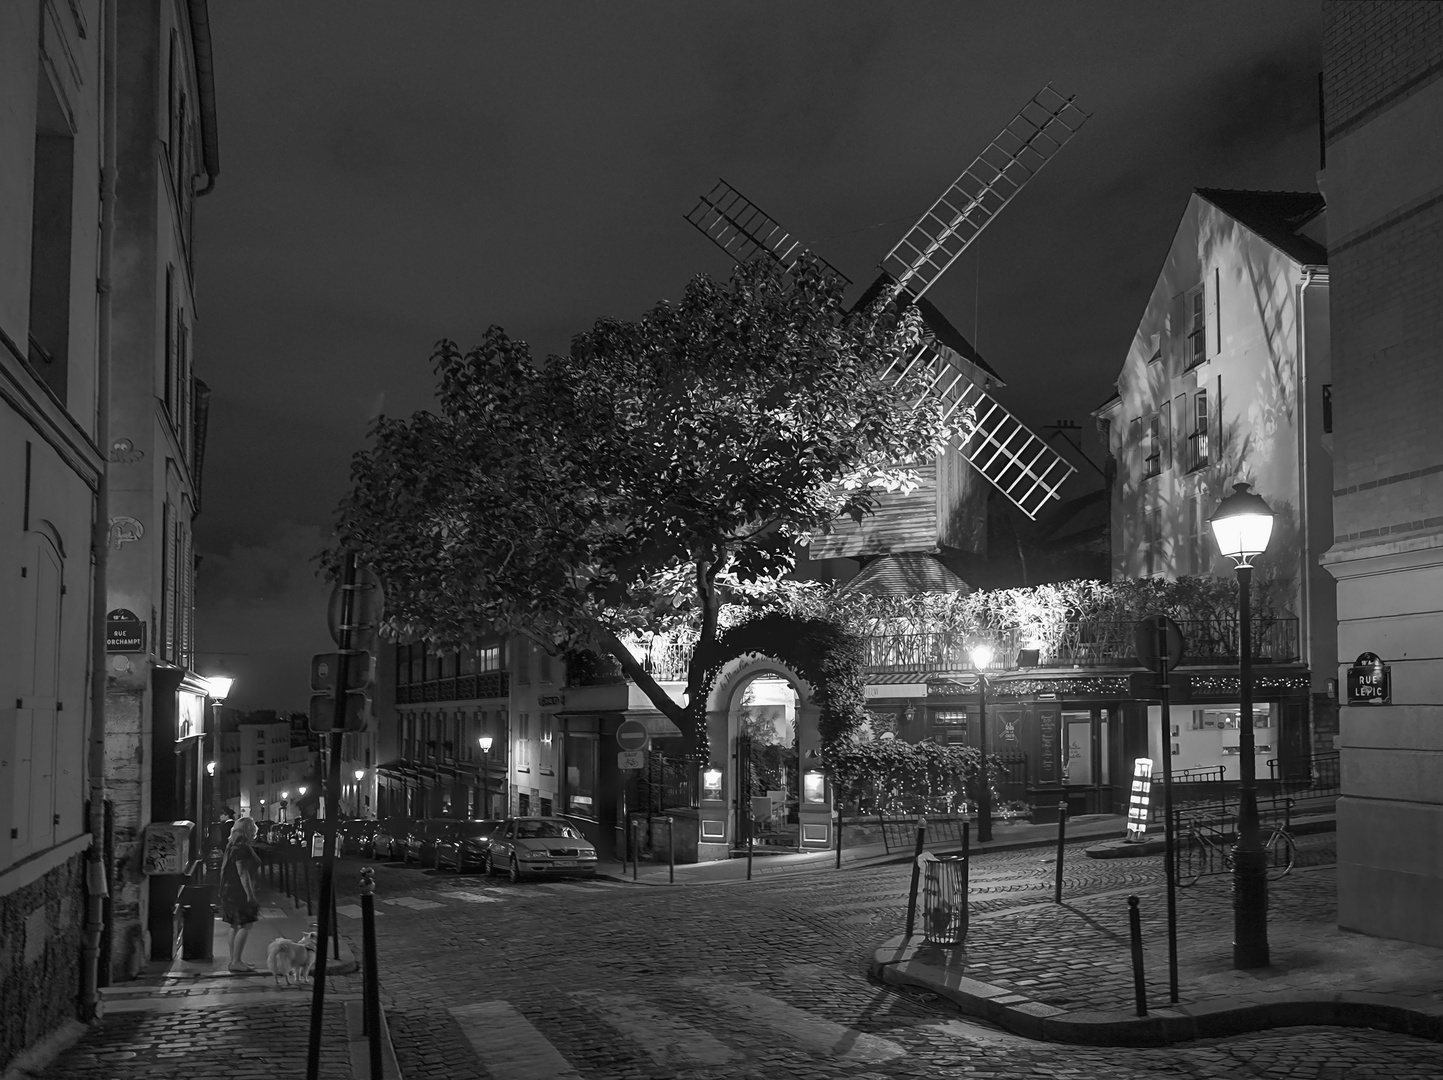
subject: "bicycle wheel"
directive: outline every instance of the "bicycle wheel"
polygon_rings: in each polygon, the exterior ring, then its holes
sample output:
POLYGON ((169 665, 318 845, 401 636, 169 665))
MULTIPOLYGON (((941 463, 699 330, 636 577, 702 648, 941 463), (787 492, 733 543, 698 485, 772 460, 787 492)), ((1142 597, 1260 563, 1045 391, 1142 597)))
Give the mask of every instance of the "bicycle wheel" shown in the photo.
POLYGON ((1293 836, 1283 828, 1274 828, 1264 845, 1267 855, 1267 877, 1271 880, 1276 880, 1288 874, 1294 866, 1296 855, 1296 846, 1293 836))
POLYGON ((1194 832, 1188 836, 1184 845, 1178 853, 1177 882, 1178 887, 1186 887, 1195 884, 1206 870, 1208 862, 1208 842, 1194 832))

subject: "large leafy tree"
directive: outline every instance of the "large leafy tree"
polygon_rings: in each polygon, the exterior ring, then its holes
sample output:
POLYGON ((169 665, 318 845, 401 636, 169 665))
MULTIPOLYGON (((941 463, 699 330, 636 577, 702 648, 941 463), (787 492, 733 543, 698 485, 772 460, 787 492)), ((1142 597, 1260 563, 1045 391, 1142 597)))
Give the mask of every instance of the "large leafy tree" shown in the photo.
POLYGON ((337 548, 324 557, 333 574, 348 547, 386 579, 388 629, 452 646, 495 632, 521 633, 551 650, 583 648, 609 654, 687 738, 691 753, 706 753, 702 680, 727 590, 778 577, 791 567, 795 546, 845 513, 858 518, 872 510, 877 493, 915 483, 912 464, 937 452, 948 433, 936 405, 909 381, 884 376, 891 363, 914 348, 922 330, 913 310, 880 305, 862 313, 844 311, 839 283, 808 259, 786 276, 765 261, 740 265, 726 285, 700 275, 677 303, 660 303, 635 323, 604 319, 574 339, 569 354, 535 362, 526 345, 493 326, 468 353, 443 339, 434 352, 439 411, 376 420, 368 447, 354 455, 351 488, 337 511, 337 548), (676 704, 634 657, 626 637, 686 620, 697 637, 684 706, 676 704))

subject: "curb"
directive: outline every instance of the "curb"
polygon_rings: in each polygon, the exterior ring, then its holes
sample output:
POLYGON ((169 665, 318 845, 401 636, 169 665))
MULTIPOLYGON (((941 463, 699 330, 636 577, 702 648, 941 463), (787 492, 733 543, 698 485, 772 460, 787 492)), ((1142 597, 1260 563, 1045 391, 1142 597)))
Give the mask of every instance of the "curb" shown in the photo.
POLYGON ((1005 988, 949 973, 916 957, 930 946, 909 943, 900 935, 875 951, 868 965, 871 976, 888 985, 924 990, 950 1001, 966 1015, 984 1019, 1018 1035, 1038 1041, 1095 1046, 1153 1047, 1282 1027, 1305 1025, 1360 1027, 1406 1034, 1443 1043, 1443 1002, 1425 1003, 1395 995, 1343 991, 1325 995, 1298 993, 1271 993, 1257 999, 1222 997, 1156 1009, 1141 1018, 1127 1011, 1083 1010, 1069 1011, 1034 1001, 1005 988))
MULTIPOLYGON (((1088 857, 1097 859, 1134 858, 1163 853, 1167 847, 1164 835, 1156 835, 1142 841, 1113 840, 1084 849, 1088 857)), ((1293 836, 1317 834, 1336 831, 1336 818, 1331 816, 1311 819, 1305 818, 1293 822, 1289 829, 1293 836)))
MULTIPOLYGON (((355 1080, 371 1080, 369 1038, 364 1031, 364 1001, 352 999, 345 1002, 345 1016, 351 1074, 355 1080)), ((380 1009, 381 1053, 381 1080, 403 1080, 396 1058, 383 1002, 380 1009)))

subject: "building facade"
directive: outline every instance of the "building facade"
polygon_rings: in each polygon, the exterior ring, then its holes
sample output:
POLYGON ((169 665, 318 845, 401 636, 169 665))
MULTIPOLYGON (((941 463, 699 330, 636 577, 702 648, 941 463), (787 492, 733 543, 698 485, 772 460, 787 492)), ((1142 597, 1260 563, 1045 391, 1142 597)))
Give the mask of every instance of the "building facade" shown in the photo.
MULTIPOLYGON (((1114 579, 1235 577, 1233 569, 1218 553, 1207 521, 1236 482, 1249 482, 1277 515, 1268 551, 1258 560, 1254 644, 1258 657, 1294 660, 1307 685, 1256 720, 1257 775, 1267 776, 1267 759, 1305 759, 1336 750, 1335 583, 1316 563, 1332 538, 1329 313, 1324 201, 1309 193, 1207 190, 1192 194, 1116 384, 1117 394, 1095 414, 1106 430, 1114 472, 1111 497, 1114 579)), ((1236 739, 1186 727, 1176 735, 1181 769, 1226 766, 1236 776, 1236 739)), ((1155 750, 1162 740, 1155 730, 1148 739, 1155 750)))
MULTIPOLYGON (((118 171, 109 460, 110 538, 107 611, 136 632, 108 657, 106 716, 107 787, 113 814, 111 925, 105 960, 111 978, 132 978, 148 960, 169 958, 173 947, 173 910, 183 875, 147 872, 145 844, 152 822, 204 821, 207 713, 206 684, 194 671, 194 556, 191 525, 198 511, 206 416, 205 386, 194 375, 192 340, 197 308, 194 276, 195 200, 210 190, 218 172, 208 19, 204 0, 149 0, 118 6, 118 171)), ((201 856, 199 829, 192 829, 186 853, 191 861, 201 856)))
POLYGON ((87 894, 83 862, 93 841, 87 816, 87 743, 95 719, 91 683, 95 595, 90 547, 105 463, 101 450, 102 350, 96 283, 100 279, 102 127, 105 98, 102 5, 95 0, 73 4, 33 3, 0 5, 0 234, 0 608, 11 614, 0 623, 0 917, 5 942, 0 959, 0 1073, 15 1055, 78 1013, 87 894))
POLYGON ((1346 688, 1347 666, 1362 653, 1373 653, 1391 666, 1391 699, 1341 707, 1343 793, 1338 805, 1339 923, 1347 929, 1438 946, 1443 940, 1443 691, 1443 434, 1436 407, 1443 389, 1443 140, 1443 3, 1324 4, 1324 116, 1326 163, 1320 181, 1328 196, 1333 297, 1334 535, 1322 563, 1338 584, 1338 678, 1346 688))

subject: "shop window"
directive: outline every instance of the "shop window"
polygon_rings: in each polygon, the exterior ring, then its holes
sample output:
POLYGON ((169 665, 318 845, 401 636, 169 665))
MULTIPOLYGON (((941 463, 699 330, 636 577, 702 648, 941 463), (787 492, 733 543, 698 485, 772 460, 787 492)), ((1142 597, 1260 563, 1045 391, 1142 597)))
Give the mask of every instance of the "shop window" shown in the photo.
POLYGON ((528 793, 523 792, 518 794, 518 816, 526 817, 530 815, 530 797, 528 793))
POLYGON ((565 784, 563 792, 563 803, 566 813, 592 818, 596 817, 595 795, 597 786, 597 741, 595 736, 569 734, 564 737, 565 753, 565 784))
POLYGON ((551 798, 543 797, 539 799, 540 805, 540 815, 546 817, 552 816, 553 810, 553 804, 551 798))

